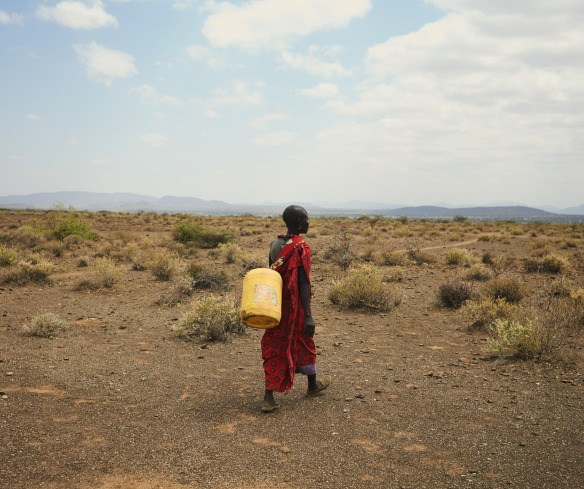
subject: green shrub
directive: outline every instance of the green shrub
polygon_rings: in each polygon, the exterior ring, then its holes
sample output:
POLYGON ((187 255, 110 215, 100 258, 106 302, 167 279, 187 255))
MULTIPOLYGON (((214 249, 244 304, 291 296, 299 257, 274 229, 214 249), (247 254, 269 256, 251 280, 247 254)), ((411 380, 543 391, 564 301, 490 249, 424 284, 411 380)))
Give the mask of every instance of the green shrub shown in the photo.
POLYGON ((333 304, 350 309, 371 309, 385 311, 391 310, 397 306, 402 302, 402 295, 395 289, 390 290, 384 285, 381 271, 373 265, 363 265, 358 268, 349 270, 348 275, 342 279, 334 282, 329 292, 328 297, 333 304))
POLYGON ((526 296, 526 288, 520 280, 514 277, 500 277, 492 280, 486 284, 485 291, 488 297, 489 297, 493 300, 499 299, 503 299, 510 303, 518 303, 526 296))
POLYGON ((523 323, 513 320, 501 319, 497 319, 488 327, 489 331, 492 336, 487 343, 487 352, 500 356, 507 356, 525 359, 533 358, 538 355, 538 349, 536 336, 533 324, 528 321, 523 323))
POLYGON ((231 333, 242 333, 245 329, 244 325, 241 323, 239 309, 237 308, 233 299, 229 298, 222 299, 217 297, 210 296, 193 302, 190 309, 173 329, 174 333, 179 337, 186 339, 193 339, 198 338, 210 341, 226 341, 231 333))
POLYGON ((474 293, 472 285, 468 283, 460 281, 455 281, 442 284, 439 287, 437 295, 437 304, 440 306, 454 309, 459 308, 467 301, 473 299, 474 293))
POLYGON ((218 231, 205 227, 201 222, 190 222, 188 223, 183 223, 176 226, 173 232, 173 238, 181 243, 201 248, 215 248, 222 243, 228 243, 234 240, 235 238, 234 234, 230 232, 218 231))
POLYGON ((477 258, 472 255, 468 250, 462 248, 447 250, 444 255, 446 260, 446 264, 455 265, 469 266, 477 262, 477 258))
POLYGON ((471 328, 485 330, 497 319, 514 320, 518 318, 521 310, 517 304, 512 304, 503 299, 484 299, 479 301, 469 301, 464 304, 462 311, 465 316, 469 318, 471 328))
POLYGON ((18 258, 18 252, 13 248, 3 244, 0 244, 0 267, 6 267, 15 264, 18 258))
POLYGON ((74 235, 84 239, 93 240, 97 239, 97 235, 79 214, 73 210, 69 210, 65 211, 59 211, 52 226, 52 234, 58 239, 62 241, 69 236, 74 235))
POLYGON ((66 320, 62 318, 58 315, 53 313, 43 313, 32 318, 31 322, 23 326, 23 335, 41 337, 47 338, 56 336, 59 333, 67 330, 69 326, 66 320))

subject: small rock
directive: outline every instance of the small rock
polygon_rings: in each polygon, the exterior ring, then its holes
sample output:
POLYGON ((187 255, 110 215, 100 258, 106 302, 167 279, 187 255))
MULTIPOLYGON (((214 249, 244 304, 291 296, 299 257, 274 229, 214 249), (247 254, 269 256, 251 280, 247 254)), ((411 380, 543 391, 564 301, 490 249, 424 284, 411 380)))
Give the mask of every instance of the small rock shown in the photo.
POLYGON ((13 376, 14 374, 14 372, 7 372, 6 375, 9 376, 13 376))
POLYGON ((286 446, 282 446, 280 449, 281 452, 284 453, 290 453, 290 448, 286 446))

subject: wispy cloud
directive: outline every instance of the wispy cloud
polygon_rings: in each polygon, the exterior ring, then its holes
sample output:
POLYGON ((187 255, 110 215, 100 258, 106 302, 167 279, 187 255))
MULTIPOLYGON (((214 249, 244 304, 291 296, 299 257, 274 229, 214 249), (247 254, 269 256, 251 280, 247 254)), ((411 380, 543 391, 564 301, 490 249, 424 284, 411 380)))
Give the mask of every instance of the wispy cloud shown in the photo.
POLYGON ((315 86, 310 88, 297 90, 297 92, 305 96, 312 98, 317 98, 332 99, 337 97, 341 94, 336 84, 328 83, 320 83, 315 86))
POLYGON ((74 49, 86 67, 86 72, 91 79, 104 83, 108 87, 112 85, 114 79, 119 78, 126 78, 137 74, 138 72, 134 64, 133 57, 126 53, 110 49, 100 45, 95 42, 83 45, 75 45, 74 49))
POLYGON ((262 116, 255 118, 248 123, 248 126, 254 129, 263 129, 270 126, 275 122, 283 121, 289 119, 288 115, 281 113, 269 113, 271 114, 266 114, 262 116))
POLYGON ((371 7, 371 0, 260 0, 239 5, 227 2, 212 3, 213 12, 204 23, 203 33, 212 45, 223 47, 238 47, 244 49, 280 49, 294 40, 318 31, 346 26, 352 19, 365 15, 371 7))
POLYGON ((35 121, 40 120, 40 116, 37 114, 29 113, 31 114, 27 114, 26 117, 28 120, 32 120, 35 121))
POLYGON ((251 141, 255 146, 267 148, 267 147, 271 147, 287 145, 292 143, 298 139, 298 135, 296 133, 288 131, 275 131, 256 137, 251 141))
POLYGON ((154 148, 160 148, 164 147, 167 143, 168 139, 165 135, 158 133, 144 133, 139 135, 139 139, 144 143, 154 148))
POLYGON ((281 55, 281 60, 284 65, 298 71, 303 71, 313 75, 325 78, 352 76, 352 71, 342 66, 342 64, 336 61, 326 61, 319 58, 313 54, 304 55, 299 53, 283 52, 281 55))
POLYGON ((221 53, 206 46, 198 44, 194 44, 186 47, 185 50, 191 59, 203 62, 211 68, 216 69, 228 67, 230 66, 230 64, 221 53))
POLYGON ((24 20, 23 16, 19 14, 14 13, 10 13, 0 10, 0 24, 22 24, 24 20))
POLYGON ((104 4, 101 0, 94 0, 90 3, 80 1, 66 0, 60 2, 53 7, 43 6, 39 6, 36 11, 36 16, 41 20, 57 22, 60 25, 74 29, 95 29, 109 27, 118 27, 118 20, 112 15, 106 12, 104 4))
POLYGON ((157 92, 156 88, 150 85, 146 84, 130 88, 128 93, 138 95, 143 103, 149 105, 168 105, 177 107, 183 105, 182 101, 176 97, 165 95, 161 95, 157 92))
POLYGON ((215 106, 238 106, 242 107, 251 106, 258 106, 264 104, 264 97, 260 89, 265 85, 261 82, 252 83, 244 81, 234 81, 230 87, 226 88, 219 88, 214 91, 214 96, 211 101, 211 104, 215 106))

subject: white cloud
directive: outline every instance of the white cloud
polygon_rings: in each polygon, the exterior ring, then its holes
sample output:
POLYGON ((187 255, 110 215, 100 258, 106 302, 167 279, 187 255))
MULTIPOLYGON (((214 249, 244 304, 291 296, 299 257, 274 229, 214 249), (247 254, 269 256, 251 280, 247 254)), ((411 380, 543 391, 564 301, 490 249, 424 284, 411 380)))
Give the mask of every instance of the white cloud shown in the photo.
POLYGON ((115 78, 124 78, 132 76, 138 73, 131 55, 123 52, 113 50, 100 45, 94 42, 84 45, 75 45, 74 49, 85 65, 88 76, 92 79, 103 83, 107 86, 111 86, 115 78))
POLYGON ((263 129, 270 126, 274 122, 284 121, 289 119, 288 115, 280 113, 270 113, 256 118, 252 120, 248 123, 248 126, 254 129, 263 129))
POLYGON ((227 67, 231 65, 225 60, 221 54, 214 50, 202 45, 196 44, 185 47, 185 50, 191 59, 204 62, 211 68, 215 69, 227 67))
POLYGON ((165 135, 158 133, 142 133, 139 137, 142 142, 154 148, 160 148, 164 147, 167 143, 168 139, 165 135))
POLYGON ((364 16, 371 7, 371 0, 257 0, 238 5, 228 2, 213 3, 214 12, 208 17, 203 26, 203 33, 212 45, 223 47, 235 46, 244 49, 280 49, 294 39, 306 36, 318 31, 344 27, 354 18, 364 16))
POLYGON ((292 68, 299 71, 304 71, 313 75, 325 78, 330 78, 342 76, 351 76, 352 74, 351 70, 344 68, 341 63, 325 61, 320 59, 313 54, 305 55, 297 53, 283 52, 281 55, 281 59, 285 66, 292 68))
POLYGON ((61 25, 74 29, 94 29, 108 27, 118 27, 118 20, 112 15, 106 12, 104 4, 101 0, 95 0, 86 2, 80 1, 66 0, 60 2, 53 7, 41 6, 36 10, 36 14, 37 18, 47 21, 53 21, 61 25))
POLYGON ((307 89, 300 89, 296 91, 305 96, 312 98, 323 98, 330 99, 338 97, 340 94, 338 87, 334 84, 330 83, 320 83, 315 86, 307 89))
POLYGON ((561 0, 559 4, 540 1, 460 0, 430 0, 435 4, 453 10, 442 18, 406 35, 391 38, 368 49, 366 62, 371 78, 357 87, 355 101, 329 100, 324 106, 351 122, 339 122, 317 134, 321 147, 315 154, 316 161, 327 157, 362 184, 367 184, 353 169, 357 161, 362 175, 378 174, 389 180, 398 178, 403 188, 418 188, 430 202, 443 200, 442 189, 457 185, 458 198, 471 202, 489 199, 509 200, 511 194, 518 200, 544 200, 545 183, 539 184, 530 175, 541 175, 540 182, 549 182, 549 191, 561 195, 561 187, 574 188, 574 181, 584 181, 581 135, 584 124, 584 17, 584 2, 561 0), (520 197, 515 181, 526 181, 520 197), (432 182, 425 189, 416 182, 432 182))
POLYGON ((272 147, 286 145, 290 144, 296 140, 297 140, 298 136, 297 134, 289 131, 274 131, 255 138, 250 142, 259 147, 272 147))
POLYGON ((23 16, 19 14, 13 13, 8 13, 4 11, 0 10, 0 25, 3 24, 22 24, 23 22, 23 16))
POLYGON ((40 116, 38 114, 34 114, 30 113, 32 114, 27 114, 26 117, 27 119, 35 121, 40 120, 40 116))
POLYGON ((208 118, 215 118, 219 117, 219 115, 216 111, 209 109, 204 112, 204 116, 208 118))
POLYGON ((96 158, 91 162, 93 166, 102 167, 112 166, 113 165, 113 161, 109 159, 103 158, 96 158))
POLYGON ((139 86, 130 88, 129 93, 138 95, 143 103, 151 105, 169 105, 177 107, 183 105, 181 100, 175 97, 164 95, 159 95, 155 87, 145 84, 139 86))
POLYGON ((227 105, 244 107, 249 106, 258 106, 264 104, 264 99, 263 95, 259 89, 265 85, 261 82, 252 83, 243 81, 235 81, 230 88, 219 88, 214 91, 214 97, 211 101, 211 104, 217 106, 229 106, 227 105))

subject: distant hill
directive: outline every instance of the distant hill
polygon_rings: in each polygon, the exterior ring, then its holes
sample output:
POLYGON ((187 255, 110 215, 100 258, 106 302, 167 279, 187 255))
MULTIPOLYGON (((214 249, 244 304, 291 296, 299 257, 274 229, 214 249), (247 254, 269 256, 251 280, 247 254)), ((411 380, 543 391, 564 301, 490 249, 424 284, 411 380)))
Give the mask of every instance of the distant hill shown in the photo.
POLYGON ((462 216, 470 218, 479 218, 486 219, 490 218, 497 219, 509 219, 526 218, 535 219, 542 218, 546 219, 559 215, 539 209, 523 206, 508 206, 486 207, 450 208, 434 206, 419 206, 417 207, 404 207, 384 212, 383 215, 394 216, 437 218, 451 218, 457 216, 462 216))
MULTIPOLYGON (((234 215, 248 213, 259 215, 279 215, 289 203, 233 204, 216 200, 205 200, 193 197, 175 196, 154 197, 140 194, 127 193, 66 192, 39 193, 23 195, 0 196, 0 208, 23 209, 50 209, 60 205, 67 207, 72 206, 78 210, 124 212, 155 212, 211 214, 220 215, 234 215)), ((572 222, 584 222, 584 205, 555 213, 532 207, 517 205, 500 205, 484 207, 455 207, 433 206, 399 207, 370 202, 351 201, 343 203, 344 207, 333 204, 329 207, 322 204, 301 203, 315 216, 338 216, 357 217, 361 215, 380 215, 390 217, 400 217, 438 219, 451 219, 456 216, 463 216, 471 219, 494 220, 512 220, 572 222)))

